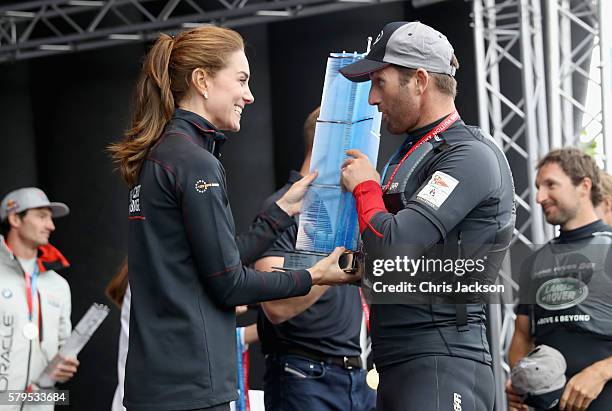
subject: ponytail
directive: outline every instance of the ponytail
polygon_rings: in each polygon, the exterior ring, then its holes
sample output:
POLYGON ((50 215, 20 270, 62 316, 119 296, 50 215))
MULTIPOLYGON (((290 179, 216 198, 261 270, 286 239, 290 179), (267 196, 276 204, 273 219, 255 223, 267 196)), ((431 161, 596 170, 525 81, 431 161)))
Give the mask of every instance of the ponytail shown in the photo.
POLYGON ((128 262, 126 257, 122 263, 118 271, 112 279, 108 285, 106 289, 106 294, 108 298, 120 308, 121 308, 126 291, 129 284, 128 277, 128 262))
POLYGON ((109 152, 119 167, 120 172, 127 185, 131 187, 136 184, 141 166, 148 153, 149 149, 159 138, 167 121, 171 118, 174 108, 174 99, 172 94, 168 69, 174 41, 170 36, 162 34, 155 43, 145 59, 140 77, 138 81, 133 99, 133 108, 131 124, 124 137, 123 141, 109 146, 109 152))

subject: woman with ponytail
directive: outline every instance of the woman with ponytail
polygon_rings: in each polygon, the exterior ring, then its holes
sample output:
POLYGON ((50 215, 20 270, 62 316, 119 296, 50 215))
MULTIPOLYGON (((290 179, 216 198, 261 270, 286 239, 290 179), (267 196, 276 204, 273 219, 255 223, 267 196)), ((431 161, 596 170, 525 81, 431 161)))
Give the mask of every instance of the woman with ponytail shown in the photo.
POLYGON ((249 85, 250 70, 241 35, 229 29, 209 26, 189 30, 172 37, 162 34, 145 58, 135 93, 132 122, 122 141, 109 148, 129 188, 129 271, 131 296, 129 345, 126 369, 124 406, 129 410, 228 410, 230 401, 236 399, 235 306, 307 294, 312 285, 344 283, 358 279, 341 271, 337 261, 342 252, 340 248, 308 270, 262 273, 246 267, 256 260, 293 221, 308 185, 316 178, 316 172, 297 182, 285 195, 261 214, 247 233, 235 238, 234 223, 227 195, 225 172, 219 160, 221 147, 227 141, 221 130, 239 131, 243 109, 254 101, 249 85))

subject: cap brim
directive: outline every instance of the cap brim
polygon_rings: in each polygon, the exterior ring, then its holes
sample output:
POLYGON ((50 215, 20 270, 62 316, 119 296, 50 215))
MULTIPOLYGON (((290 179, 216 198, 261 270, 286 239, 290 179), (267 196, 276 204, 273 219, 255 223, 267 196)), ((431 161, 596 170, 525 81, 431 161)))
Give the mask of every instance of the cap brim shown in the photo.
POLYGON ((542 409, 546 410, 551 409, 557 405, 563 393, 564 389, 563 388, 546 393, 535 395, 527 395, 523 401, 525 404, 538 409, 542 409))
POLYGON ((364 82, 370 80, 370 74, 377 71, 382 69, 390 65, 390 63, 375 61, 365 58, 356 62, 346 66, 339 70, 342 75, 349 80, 353 82, 364 82))
POLYGON ((52 212, 52 217, 55 218, 63 217, 69 214, 70 211, 67 205, 63 203, 56 202, 52 202, 48 205, 52 212))

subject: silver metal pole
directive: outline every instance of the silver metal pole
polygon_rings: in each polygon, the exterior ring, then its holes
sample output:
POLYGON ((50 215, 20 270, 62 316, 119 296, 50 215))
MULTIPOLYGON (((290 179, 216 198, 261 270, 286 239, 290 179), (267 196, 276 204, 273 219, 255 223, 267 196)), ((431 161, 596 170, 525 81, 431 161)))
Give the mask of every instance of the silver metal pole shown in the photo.
POLYGON ((473 27, 475 54, 476 76, 479 120, 479 124, 482 130, 486 133, 491 134, 488 110, 488 101, 486 89, 486 82, 485 45, 483 7, 481 0, 474 0, 472 5, 473 7, 473 27))
POLYGON ((547 74, 548 96, 548 110, 549 122, 550 144, 550 148, 560 148, 563 146, 561 112, 559 86, 560 70, 559 33, 558 0, 550 0, 545 2, 546 6, 547 38, 548 47, 547 54, 547 74))
POLYGON ((612 139, 612 39, 612 28, 610 25, 610 13, 612 13, 609 0, 599 0, 598 17, 600 43, 601 73, 601 90, 602 112, 602 130, 605 160, 605 168, 608 172, 612 172, 612 142, 609 140, 612 139))
MULTIPOLYGON (((497 15, 496 0, 486 0, 487 24, 484 30, 487 30, 489 45, 488 51, 489 57, 489 61, 493 62, 497 62, 499 58, 497 49, 498 41, 498 37, 496 32, 497 26, 497 15)), ((501 126, 502 122, 502 102, 498 95, 490 92, 490 108, 491 118, 494 125, 494 138, 498 141, 502 141, 500 134, 503 131, 501 126)), ((491 86, 495 90, 501 90, 500 83, 499 68, 499 64, 492 64, 489 68, 489 77, 491 86)), ((499 146, 503 147, 503 143, 499 146)))
MULTIPOLYGON (((560 13, 560 25, 559 40, 561 49, 560 76, 559 78, 561 90, 569 96, 573 96, 572 54, 571 37, 571 20, 564 14, 560 13)), ((563 139, 563 146, 572 146, 575 144, 574 113, 572 103, 566 98, 562 98, 562 105, 563 139)), ((561 9, 568 13, 571 13, 570 0, 561 0, 561 9)))
POLYGON ((532 212, 531 216, 532 222, 531 230, 532 240, 535 244, 543 244, 544 240, 542 214, 537 212, 538 206, 536 200, 536 193, 532 188, 535 181, 535 172, 534 168, 538 158, 538 134, 536 107, 535 100, 533 99, 534 87, 533 63, 532 59, 534 46, 531 33, 533 32, 531 21, 532 17, 530 10, 532 7, 529 0, 520 0, 520 17, 521 21, 520 28, 521 59, 523 64, 523 72, 522 70, 525 122, 525 145, 527 148, 527 172, 529 184, 531 185, 529 192, 529 202, 532 212))

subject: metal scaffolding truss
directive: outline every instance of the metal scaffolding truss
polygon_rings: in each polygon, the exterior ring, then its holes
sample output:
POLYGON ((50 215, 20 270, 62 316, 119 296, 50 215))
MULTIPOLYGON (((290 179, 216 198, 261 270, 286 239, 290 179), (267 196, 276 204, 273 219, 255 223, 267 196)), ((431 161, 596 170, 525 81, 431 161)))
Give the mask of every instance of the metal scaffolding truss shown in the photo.
MULTIPOLYGON (((612 52, 608 22, 603 21, 603 16, 610 16, 610 0, 545 0, 546 16, 542 17, 540 0, 473 0, 473 15, 479 119, 482 129, 491 134, 506 152, 515 173, 517 212, 517 226, 513 243, 519 242, 531 247, 543 243, 552 236, 552 228, 544 223, 540 209, 535 200, 536 191, 534 186, 536 161, 552 148, 578 144, 581 134, 596 139, 608 170, 612 168, 612 144, 604 137, 611 138, 612 52), (586 84, 591 84, 596 108, 586 102, 586 84), (546 26, 547 53, 544 53, 543 25, 546 26), (593 57, 597 68, 594 74, 588 68, 593 57), (593 50, 598 48, 600 53, 594 55, 593 50)), ((496 411, 506 410, 505 395, 500 383, 505 381, 510 370, 506 360, 514 327, 515 314, 513 310, 516 301, 504 301, 490 306, 490 332, 492 336, 491 347, 496 375, 496 411)), ((501 272, 502 282, 518 291, 518 286, 510 274, 508 263, 501 272)))
MULTIPOLYGON (((473 16, 479 119, 481 128, 492 136, 504 150, 515 171, 515 184, 517 211, 517 225, 513 242, 518 241, 530 247, 534 245, 543 243, 548 233, 536 201, 533 185, 537 159, 548 150, 548 138, 540 138, 548 135, 544 54, 540 0, 473 0, 473 16)), ((495 411, 507 410, 504 388, 510 369, 506 360, 514 325, 514 301, 499 301, 489 305, 489 334, 496 388, 495 411)), ((517 296, 518 286, 512 277, 508 257, 500 275, 501 283, 512 288, 517 296)))
POLYGON ((535 176, 534 167, 539 157, 548 151, 548 134, 545 69, 540 6, 539 0, 474 0, 473 5, 474 31, 479 119, 481 128, 493 136, 507 154, 515 170, 525 170, 526 179, 516 179, 517 225, 514 238, 526 244, 542 244, 546 237, 546 228, 532 189, 535 176))
POLYGON ((16 2, 10 5, 0 6, 0 63, 8 61, 98 48, 153 39, 162 31, 170 33, 198 25, 211 24, 233 27, 325 13, 399 0, 166 0, 106 0, 102 1, 84 0, 42 0, 36 1, 16 2))
POLYGON ((549 119, 550 139, 551 147, 576 146, 581 143, 581 138, 589 140, 595 139, 604 156, 604 163, 609 171, 611 166, 612 144, 603 139, 604 135, 610 136, 612 118, 610 112, 611 97, 612 91, 610 59, 610 33, 606 32, 608 25, 603 23, 603 16, 611 17, 605 9, 609 6, 610 1, 588 0, 551 0, 546 2, 547 42, 549 46, 547 63, 549 119), (585 92, 587 84, 594 96, 585 104, 585 92), (594 72, 589 69, 592 58, 597 68, 594 72))

